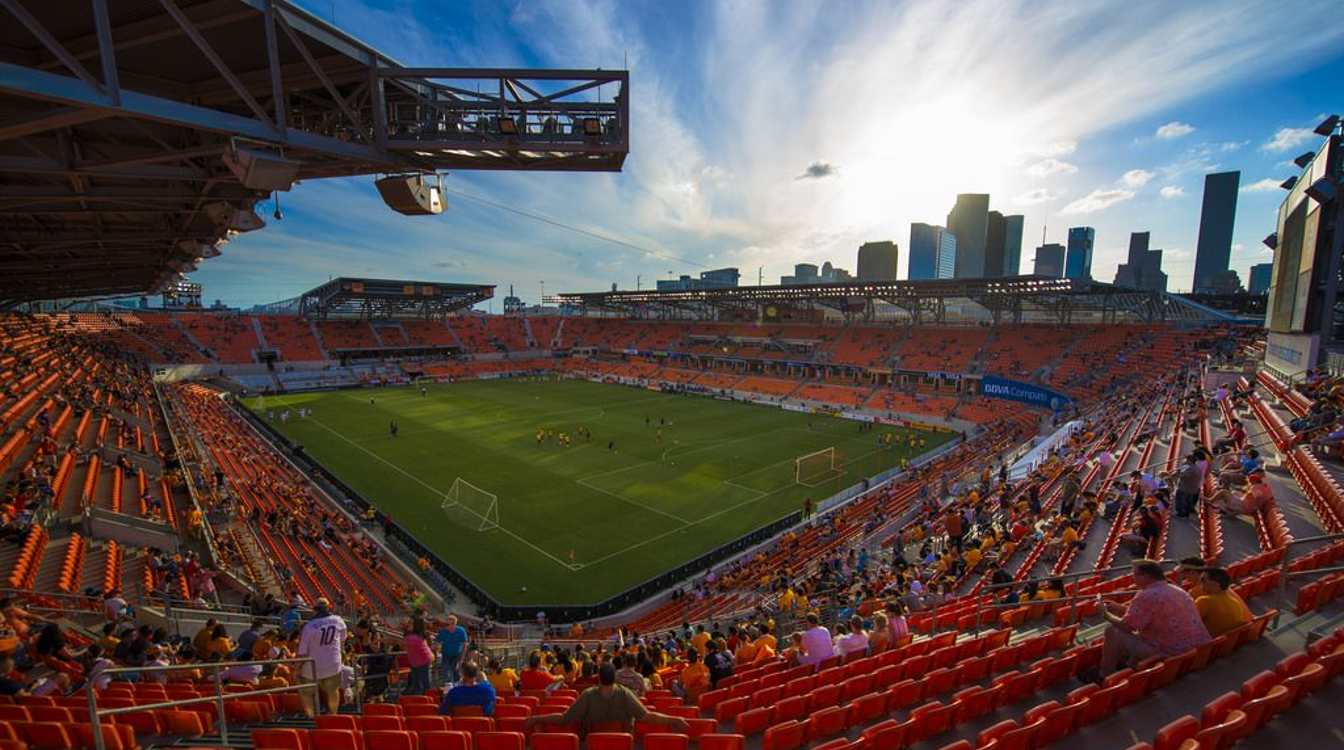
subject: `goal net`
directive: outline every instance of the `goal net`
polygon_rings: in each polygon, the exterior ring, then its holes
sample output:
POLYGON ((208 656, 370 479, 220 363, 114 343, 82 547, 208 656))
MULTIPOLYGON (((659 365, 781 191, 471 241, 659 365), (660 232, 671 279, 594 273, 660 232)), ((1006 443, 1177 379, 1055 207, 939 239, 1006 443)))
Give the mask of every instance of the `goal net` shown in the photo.
POLYGON ((499 527, 499 513, 497 496, 474 485, 458 476, 444 498, 441 508, 451 521, 460 526, 477 531, 487 531, 499 527))
POLYGON ((806 486, 817 486, 837 477, 842 474, 841 463, 834 446, 803 455, 795 458, 795 483, 806 486))

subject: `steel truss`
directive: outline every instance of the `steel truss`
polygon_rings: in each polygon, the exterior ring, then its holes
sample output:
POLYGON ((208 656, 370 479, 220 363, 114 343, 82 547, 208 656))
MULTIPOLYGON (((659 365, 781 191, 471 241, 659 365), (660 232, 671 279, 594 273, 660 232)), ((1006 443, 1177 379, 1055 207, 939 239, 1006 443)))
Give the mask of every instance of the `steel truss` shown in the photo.
POLYGON ((0 244, 0 305, 35 299, 148 292, 214 252, 231 236, 219 216, 250 210, 269 193, 243 187, 219 157, 237 140, 282 154, 299 165, 298 179, 456 169, 617 171, 622 167, 630 139, 627 71, 410 68, 285 0, 0 0, 0 244))
POLYGON ((372 320, 381 319, 441 319, 451 313, 468 308, 493 297, 494 286, 418 281, 409 281, 357 278, 336 278, 305 293, 298 298, 298 314, 309 319, 348 318, 372 320))
POLYGON ((986 313, 992 325, 1033 321, 1066 324, 1078 323, 1237 322, 1233 316, 1173 294, 1133 290, 1093 281, 1030 276, 995 278, 918 281, 852 282, 667 291, 647 290, 559 294, 553 299, 586 314, 617 314, 635 318, 673 319, 729 317, 729 313, 751 308, 758 313, 770 306, 805 310, 828 309, 836 311, 847 321, 872 321, 879 302, 903 310, 910 325, 949 323, 949 307, 958 303, 971 303, 986 313))

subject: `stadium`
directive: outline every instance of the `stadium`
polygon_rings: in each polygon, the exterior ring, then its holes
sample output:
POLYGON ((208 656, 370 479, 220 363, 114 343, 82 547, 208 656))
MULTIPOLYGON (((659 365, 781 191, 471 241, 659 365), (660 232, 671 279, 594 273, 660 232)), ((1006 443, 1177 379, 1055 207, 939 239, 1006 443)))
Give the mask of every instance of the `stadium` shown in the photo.
POLYGON ((191 274, 267 233, 261 205, 332 179, 373 178, 379 198, 410 223, 444 212, 443 171, 619 173, 634 156, 629 70, 408 67, 288 0, 94 0, 89 7, 6 0, 0 73, 0 555, 0 750, 227 748, 269 750, 1027 750, 1049 747, 1185 750, 1338 745, 1344 685, 1344 336, 1337 292, 1344 249, 1344 140, 1337 115, 1316 126, 1264 243, 1275 256, 1266 294, 1186 293, 1052 272, 899 279, 789 277, 779 284, 591 286, 491 308, 502 280, 364 275, 331 259, 288 298, 246 308, 206 307, 191 274))

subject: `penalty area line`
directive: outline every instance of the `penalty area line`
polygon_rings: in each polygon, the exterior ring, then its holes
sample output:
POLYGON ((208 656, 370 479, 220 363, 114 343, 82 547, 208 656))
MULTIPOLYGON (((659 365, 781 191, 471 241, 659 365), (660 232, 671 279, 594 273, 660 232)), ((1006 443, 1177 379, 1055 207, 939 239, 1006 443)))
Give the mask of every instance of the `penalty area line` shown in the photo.
MULTIPOLYGON (((351 445, 388 466, 409 479, 419 484, 444 499, 449 499, 446 494, 396 464, 391 462, 345 436, 316 418, 310 420, 351 445)), ((572 571, 571 564, 555 556, 500 524, 494 527, 500 531, 540 553, 559 565, 572 571)))

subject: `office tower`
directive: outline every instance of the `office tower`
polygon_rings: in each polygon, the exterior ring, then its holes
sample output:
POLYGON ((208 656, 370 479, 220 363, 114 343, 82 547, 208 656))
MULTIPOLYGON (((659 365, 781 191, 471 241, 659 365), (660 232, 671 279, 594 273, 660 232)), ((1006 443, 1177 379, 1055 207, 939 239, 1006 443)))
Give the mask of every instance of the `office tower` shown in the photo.
POLYGON ((946 228, 957 237, 956 267, 955 278, 978 278, 986 275, 986 244, 988 225, 988 210, 989 198, 988 194, 959 194, 952 210, 947 217, 946 228))
POLYGON ((1073 227, 1068 230, 1065 267, 1065 277, 1072 279, 1090 279, 1095 239, 1095 229, 1091 227, 1073 227))
POLYGON ((1058 243, 1050 243, 1039 246, 1036 250, 1036 255, 1034 261, 1034 275, 1058 278, 1063 276, 1065 253, 1065 247, 1058 243))
POLYGON ((728 267, 701 272, 699 288, 731 288, 739 286, 740 276, 739 268, 728 267))
POLYGON ((897 279, 898 257, 898 245, 892 241, 874 241, 867 242, 860 246, 857 257, 857 276, 860 281, 892 281, 897 279))
POLYGON ((1239 182, 1240 171, 1206 174, 1196 253, 1192 290, 1196 293, 1213 292, 1220 273, 1228 270, 1232 242, 1239 182))
POLYGON ((805 284, 816 282, 819 278, 819 270, 817 265, 809 263, 800 263, 795 265, 795 273, 796 283, 805 284))
POLYGON ((1252 295, 1262 295, 1267 293, 1269 289, 1272 277, 1273 263, 1262 263, 1251 266, 1248 275, 1248 292, 1252 295))
POLYGON ((957 246, 957 240, 954 234, 943 227, 921 223, 912 223, 909 246, 909 265, 907 275, 908 280, 924 280, 953 278, 955 273, 957 246))
POLYGON ((1006 215, 1004 219, 1003 264, 1003 276, 1016 276, 1021 274, 1020 267, 1024 219, 1023 215, 1006 215))
POLYGON ((1162 250, 1149 250, 1150 232, 1136 232, 1131 234, 1126 263, 1119 264, 1113 284, 1139 290, 1165 292, 1167 284, 1167 275, 1161 271, 1162 250))
POLYGON ((1004 250, 1005 228, 1004 216, 999 211, 989 211, 987 215, 985 249, 985 266, 983 276, 988 277, 1000 277, 1004 275, 1004 250))

